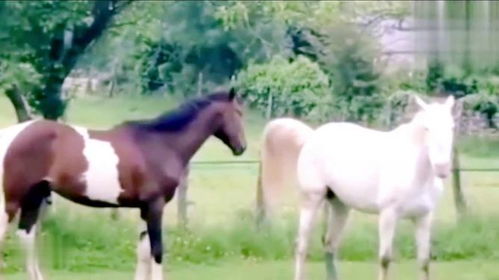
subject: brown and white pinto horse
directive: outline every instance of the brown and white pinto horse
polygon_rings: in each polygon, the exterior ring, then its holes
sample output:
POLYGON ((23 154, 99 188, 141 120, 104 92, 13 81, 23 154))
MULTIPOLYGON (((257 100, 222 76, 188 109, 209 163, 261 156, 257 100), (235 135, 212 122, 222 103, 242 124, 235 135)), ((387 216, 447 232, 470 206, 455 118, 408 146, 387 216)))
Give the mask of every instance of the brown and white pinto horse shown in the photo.
POLYGON ((9 224, 20 211, 18 232, 27 253, 27 268, 30 280, 43 280, 35 251, 35 234, 41 206, 53 191, 74 202, 93 207, 139 207, 145 227, 141 232, 137 249, 138 260, 135 280, 162 280, 162 216, 164 205, 172 199, 178 184, 190 159, 211 134, 223 141, 236 156, 245 152, 246 144, 242 120, 242 107, 232 88, 229 93, 221 92, 187 102, 174 111, 150 120, 126 122, 106 131, 99 131, 43 120, 35 120, 8 127, 0 132, 0 186, 4 187, 0 194, 0 238, 3 239, 9 224))

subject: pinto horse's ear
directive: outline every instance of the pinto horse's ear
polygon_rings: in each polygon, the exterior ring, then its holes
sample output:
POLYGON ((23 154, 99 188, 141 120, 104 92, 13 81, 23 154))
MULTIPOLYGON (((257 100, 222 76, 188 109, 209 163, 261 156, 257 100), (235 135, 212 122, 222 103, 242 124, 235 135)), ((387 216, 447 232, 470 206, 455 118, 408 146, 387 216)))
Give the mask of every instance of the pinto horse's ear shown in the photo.
POLYGON ((235 87, 231 87, 229 93, 229 100, 232 101, 234 100, 236 96, 236 92, 234 88, 235 87))
POLYGON ((414 95, 414 98, 419 107, 424 110, 425 109, 426 109, 428 105, 427 104, 427 103, 418 96, 416 95, 414 95))

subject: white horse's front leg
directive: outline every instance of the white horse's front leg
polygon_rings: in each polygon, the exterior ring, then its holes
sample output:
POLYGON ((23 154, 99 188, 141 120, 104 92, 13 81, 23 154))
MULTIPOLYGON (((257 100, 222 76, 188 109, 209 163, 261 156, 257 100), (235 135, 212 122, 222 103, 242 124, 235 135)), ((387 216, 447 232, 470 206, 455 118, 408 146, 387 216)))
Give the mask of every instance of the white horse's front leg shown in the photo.
POLYGON ((308 247, 311 232, 318 208, 321 206, 324 199, 324 195, 316 193, 311 194, 303 194, 302 199, 302 203, 300 213, 300 217, 298 233, 298 237, 296 246, 295 267, 295 280, 303 280, 305 275, 304 268, 308 247))
POLYGON ((429 280, 429 269, 431 250, 431 231, 433 219, 433 213, 431 212, 424 216, 420 217, 415 220, 416 228, 416 232, 415 236, 417 247, 417 256, 420 267, 422 273, 421 278, 423 280, 429 280))
POLYGON ((394 209, 390 208, 382 211, 379 218, 379 257, 380 261, 379 280, 388 280, 388 271, 390 263, 392 259, 393 243, 394 236, 396 228, 398 217, 394 209))

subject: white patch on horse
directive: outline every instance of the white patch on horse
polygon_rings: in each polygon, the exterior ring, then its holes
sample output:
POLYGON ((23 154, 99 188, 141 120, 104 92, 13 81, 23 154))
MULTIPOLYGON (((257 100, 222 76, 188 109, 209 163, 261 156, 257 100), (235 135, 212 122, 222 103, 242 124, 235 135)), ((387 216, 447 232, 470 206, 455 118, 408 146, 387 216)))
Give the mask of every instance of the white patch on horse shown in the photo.
MULTIPOLYGON (((0 131, 0 164, 1 162, 0 171, 0 187, 3 189, 0 192, 0 207, 3 211, 0 212, 1 217, 0 219, 3 220, 6 218, 2 216, 7 215, 5 207, 5 192, 4 188, 5 188, 3 180, 4 174, 4 163, 6 154, 15 138, 27 127, 37 120, 33 120, 11 126, 4 129, 0 131)), ((5 229, 3 227, 5 223, 2 222, 0 230, 2 233, 5 229)))
POLYGON ((152 261, 151 268, 151 279, 154 280, 163 280, 163 271, 162 264, 159 263, 159 264, 154 261, 152 261))
POLYGON ((149 236, 147 233, 147 227, 145 223, 141 223, 141 226, 139 230, 140 236, 136 251, 137 255, 137 264, 136 269, 135 280, 139 280, 150 279, 152 264, 151 248, 149 236))
POLYGON ((43 280, 43 278, 39 265, 38 257, 36 251, 36 246, 35 242, 36 236, 36 226, 33 226, 29 232, 25 230, 18 230, 17 234, 23 246, 27 257, 26 262, 26 267, 30 280, 43 280))
POLYGON ((84 142, 83 154, 87 160, 88 168, 86 172, 82 174, 82 181, 84 181, 86 185, 86 191, 85 195, 91 200, 105 202, 113 204, 118 204, 118 198, 122 190, 119 180, 119 176, 118 167, 119 159, 115 151, 110 142, 90 138, 87 128, 72 126, 83 138, 84 142))

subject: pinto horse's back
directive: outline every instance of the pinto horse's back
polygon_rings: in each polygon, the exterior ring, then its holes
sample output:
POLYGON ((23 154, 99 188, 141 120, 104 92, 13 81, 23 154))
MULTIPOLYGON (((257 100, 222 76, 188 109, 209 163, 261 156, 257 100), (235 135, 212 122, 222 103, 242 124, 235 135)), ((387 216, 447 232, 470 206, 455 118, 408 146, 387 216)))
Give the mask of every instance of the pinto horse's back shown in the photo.
POLYGON ((263 141, 260 155, 261 159, 261 163, 257 193, 257 208, 259 221, 267 219, 280 194, 284 189, 288 185, 296 184, 297 180, 296 175, 296 164, 299 153, 308 136, 312 133, 313 129, 306 124, 298 120, 290 118, 280 118, 270 121, 266 126, 263 133, 263 141))

